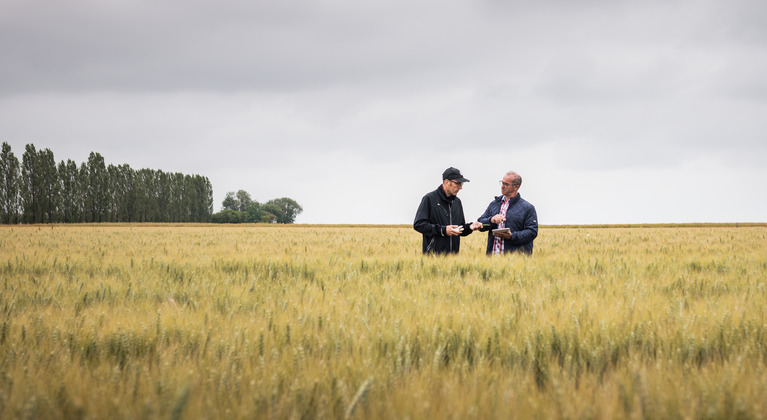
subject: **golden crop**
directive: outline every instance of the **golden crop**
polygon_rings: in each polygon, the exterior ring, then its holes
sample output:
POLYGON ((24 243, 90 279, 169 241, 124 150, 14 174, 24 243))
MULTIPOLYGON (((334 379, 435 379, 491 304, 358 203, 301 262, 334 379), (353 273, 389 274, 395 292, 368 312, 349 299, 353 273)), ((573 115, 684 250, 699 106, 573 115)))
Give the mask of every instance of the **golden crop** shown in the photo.
POLYGON ((464 239, 460 256, 425 257, 420 254, 420 234, 404 226, 128 225, 106 226, 0 226, 0 418, 478 418, 767 418, 767 226, 542 227, 531 258, 519 255, 490 258, 484 255, 485 234, 476 233, 464 239))

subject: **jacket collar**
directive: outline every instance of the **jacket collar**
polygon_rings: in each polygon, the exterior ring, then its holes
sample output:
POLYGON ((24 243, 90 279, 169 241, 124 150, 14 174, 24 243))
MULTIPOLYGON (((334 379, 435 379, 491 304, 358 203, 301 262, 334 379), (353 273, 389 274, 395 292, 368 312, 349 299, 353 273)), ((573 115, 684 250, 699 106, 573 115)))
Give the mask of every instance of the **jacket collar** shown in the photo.
POLYGON ((437 191, 440 198, 444 201, 452 202, 456 197, 456 196, 449 197, 445 192, 442 186, 443 185, 441 185, 437 187, 437 191))
MULTIPOLYGON (((521 196, 518 192, 516 196, 509 199, 509 206, 513 205, 521 199, 521 196)), ((501 195, 496 197, 497 202, 502 204, 505 198, 503 195, 501 195)))

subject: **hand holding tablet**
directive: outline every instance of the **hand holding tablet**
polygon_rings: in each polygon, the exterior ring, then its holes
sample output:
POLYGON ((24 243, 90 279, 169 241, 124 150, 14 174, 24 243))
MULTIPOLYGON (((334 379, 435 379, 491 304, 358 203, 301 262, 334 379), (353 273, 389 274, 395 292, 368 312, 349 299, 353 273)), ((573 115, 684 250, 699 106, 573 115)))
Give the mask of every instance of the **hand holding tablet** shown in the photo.
POLYGON ((493 229, 492 232, 493 236, 495 236, 505 240, 511 239, 512 234, 511 233, 509 228, 502 228, 498 229, 493 229))

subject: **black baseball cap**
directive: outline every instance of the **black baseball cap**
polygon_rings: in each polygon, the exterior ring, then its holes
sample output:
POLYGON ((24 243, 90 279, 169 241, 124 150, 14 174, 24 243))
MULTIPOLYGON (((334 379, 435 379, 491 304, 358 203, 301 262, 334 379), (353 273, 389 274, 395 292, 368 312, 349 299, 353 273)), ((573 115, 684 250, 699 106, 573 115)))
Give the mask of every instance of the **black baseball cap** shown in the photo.
POLYGON ((450 167, 444 171, 442 175, 443 180, 452 180, 458 182, 470 182, 468 179, 464 178, 460 171, 456 168, 450 167))

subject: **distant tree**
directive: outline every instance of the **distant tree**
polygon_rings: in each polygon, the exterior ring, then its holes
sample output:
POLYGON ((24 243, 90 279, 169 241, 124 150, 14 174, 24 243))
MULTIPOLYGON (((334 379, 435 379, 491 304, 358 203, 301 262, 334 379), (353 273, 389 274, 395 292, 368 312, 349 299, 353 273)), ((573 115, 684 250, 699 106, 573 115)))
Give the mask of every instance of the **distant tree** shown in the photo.
POLYGON ((21 180, 20 176, 20 164, 18 159, 13 153, 10 146, 7 142, 3 142, 0 154, 0 223, 10 224, 14 224, 18 222, 19 215, 20 185, 21 180))
POLYGON ((86 162, 82 162, 77 173, 77 182, 79 194, 78 195, 77 202, 78 210, 77 221, 81 223, 86 222, 92 222, 92 213, 88 207, 88 193, 87 191, 90 187, 88 176, 88 166, 86 162))
MULTIPOLYGON (((136 172, 127 165, 106 165, 104 159, 99 153, 91 152, 87 161, 78 166, 73 160, 62 161, 57 164, 50 149, 37 150, 32 143, 26 146, 21 165, 12 152, 9 144, 3 143, 0 155, 0 223, 111 222, 209 222, 213 214, 213 190, 209 178, 197 175, 192 176, 179 173, 166 173, 160 170, 142 169, 136 172)), ((251 203, 249 194, 241 189, 236 196, 230 193, 237 203, 251 203)), ((238 211, 237 217, 229 215, 227 220, 244 223, 249 216, 245 211, 238 211)))
POLYGON ((181 217, 181 221, 187 222, 192 221, 198 221, 196 204, 198 199, 197 198, 198 191, 195 185, 195 180, 192 176, 186 175, 180 180, 182 193, 180 205, 181 217))
POLYGON ((132 202, 135 198, 132 191, 134 171, 126 164, 122 164, 117 167, 116 175, 118 180, 115 184, 116 192, 116 200, 118 201, 115 206, 117 214, 117 222, 129 222, 131 217, 130 211, 132 207, 132 202))
POLYGON ((59 184, 61 222, 70 223, 78 222, 79 212, 79 204, 81 192, 79 188, 78 177, 78 168, 75 162, 70 159, 66 162, 62 161, 58 164, 59 184))
POLYGON ((189 220, 197 222, 209 222, 213 213, 213 208, 212 187, 209 180, 205 177, 196 175, 194 176, 185 176, 185 190, 184 199, 186 204, 189 220))
POLYGON ((149 197, 148 188, 148 170, 143 169, 134 173, 131 189, 132 204, 130 210, 131 215, 130 222, 144 222, 148 221, 147 218, 149 197))
POLYGON ((116 166, 112 164, 107 166, 108 179, 107 198, 108 205, 107 214, 107 221, 114 222, 124 222, 129 221, 129 207, 128 202, 131 196, 130 194, 132 183, 131 169, 126 165, 122 165, 116 166))
POLYGON ((143 197, 144 221, 147 222, 157 222, 161 221, 160 212, 158 202, 160 199, 161 182, 162 184, 161 176, 162 172, 157 170, 147 169, 141 169, 144 174, 143 182, 145 183, 144 188, 145 196, 143 197))
POLYGON ((227 193, 222 203, 223 209, 221 212, 214 214, 211 221, 215 223, 283 223, 287 224, 294 223, 296 216, 302 212, 301 206, 293 200, 285 197, 271 200, 262 204, 252 199, 249 193, 243 190, 239 190, 236 194, 232 191, 227 193), (243 221, 242 214, 246 216, 243 221))
POLYGON ((274 205, 278 210, 276 215, 275 213, 277 223, 281 223, 290 224, 294 223, 295 219, 303 210, 301 206, 295 200, 285 197, 282 198, 274 199, 267 202, 265 205, 274 205))
POLYGON ((42 218, 41 222, 46 223, 58 222, 61 218, 59 214, 60 202, 60 198, 58 172, 53 153, 49 148, 38 151, 38 157, 37 162, 40 175, 40 203, 42 210, 42 218))
POLYGON ((225 198, 222 203, 223 209, 236 211, 240 212, 244 212, 247 208, 253 201, 250 195, 247 191, 241 189, 236 192, 227 192, 225 198))
POLYGON ((59 221, 59 189, 58 170, 54 158, 53 153, 50 149, 36 150, 33 144, 28 144, 25 149, 21 171, 20 195, 23 212, 23 222, 28 223, 49 223, 59 221))
POLYGON ((154 172, 155 178, 155 188, 153 196, 154 208, 154 214, 151 218, 152 221, 161 222, 166 222, 171 221, 170 208, 169 204, 172 199, 172 183, 171 174, 159 170, 154 172))
POLYGON ((222 203, 223 209, 226 210, 238 211, 239 207, 239 203, 236 197, 234 192, 227 192, 225 197, 222 203))
POLYGON ((252 201, 247 207, 245 211, 248 215, 248 222, 254 223, 258 223, 262 222, 262 219, 264 215, 264 212, 260 203, 256 201, 252 201))
POLYGON ((88 187, 85 192, 86 198, 86 212, 90 213, 88 218, 90 222, 101 222, 106 221, 107 216, 109 193, 109 177, 103 156, 98 153, 91 152, 89 156, 87 166, 88 170, 87 175, 88 187))
POLYGON ((237 204, 237 211, 244 212, 253 201, 250 195, 247 191, 241 189, 237 192, 236 196, 237 204))
POLYGON ((24 223, 42 223, 43 207, 41 199, 42 193, 42 185, 41 174, 39 168, 37 150, 33 144, 27 144, 22 158, 21 175, 21 189, 20 193, 24 223))
POLYGON ((199 215, 198 221, 203 222, 208 222, 213 214, 213 191, 211 181, 206 177, 195 175, 196 187, 198 191, 197 204, 199 215))
POLYGON ((279 223, 279 215, 281 211, 280 207, 276 204, 272 202, 265 202, 261 207, 262 213, 260 222, 265 223, 279 223))

